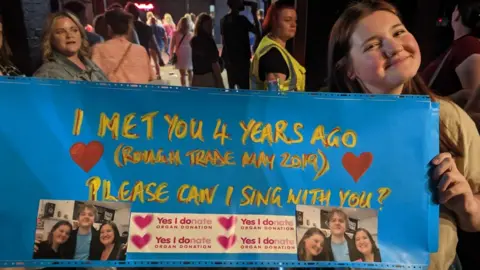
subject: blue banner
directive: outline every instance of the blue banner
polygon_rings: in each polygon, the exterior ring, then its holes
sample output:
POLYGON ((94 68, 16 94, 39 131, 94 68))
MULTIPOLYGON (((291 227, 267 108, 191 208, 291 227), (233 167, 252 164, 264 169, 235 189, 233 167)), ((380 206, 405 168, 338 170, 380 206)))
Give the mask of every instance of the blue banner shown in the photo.
POLYGON ((407 266, 421 267, 428 264, 429 253, 436 251, 438 238, 438 206, 433 202, 428 183, 429 162, 438 152, 438 105, 423 96, 397 96, 315 93, 226 92, 214 89, 193 89, 173 87, 1 78, 0 83, 0 154, 2 183, 0 237, 3 243, 0 254, 0 265, 4 267, 74 266, 153 266, 321 267, 392 268, 407 266))

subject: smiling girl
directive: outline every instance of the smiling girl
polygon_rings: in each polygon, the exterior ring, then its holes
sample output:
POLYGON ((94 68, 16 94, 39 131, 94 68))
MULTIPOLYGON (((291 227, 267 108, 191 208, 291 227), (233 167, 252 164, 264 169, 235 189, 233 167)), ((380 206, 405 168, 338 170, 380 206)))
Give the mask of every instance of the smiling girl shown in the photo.
POLYGON ((473 121, 463 110, 451 102, 433 95, 418 74, 421 61, 421 56, 418 44, 414 37, 403 24, 395 7, 385 1, 363 1, 355 4, 346 9, 332 28, 329 44, 328 69, 329 89, 334 92, 345 92, 402 95, 402 94, 427 95, 440 104, 440 154, 431 161, 431 180, 436 188, 435 192, 441 204, 439 251, 431 256, 430 269, 441 270, 449 268, 454 260, 457 241, 457 226, 466 231, 480 231, 480 154, 480 137, 473 121))
POLYGON ((380 251, 377 246, 376 243, 368 230, 362 228, 358 228, 354 234, 353 239, 355 243, 355 246, 359 253, 361 258, 359 259, 363 262, 381 262, 381 258, 380 251))
POLYGON ((298 261, 328 261, 328 259, 325 252, 324 253, 325 247, 325 243, 326 237, 324 233, 320 229, 316 228, 309 228, 305 233, 300 241, 298 245, 298 261))
POLYGON ((47 240, 39 243, 37 252, 34 252, 34 259, 67 259, 65 252, 64 244, 66 243, 70 236, 72 229, 72 225, 67 221, 62 220, 56 223, 52 228, 48 236, 47 240))

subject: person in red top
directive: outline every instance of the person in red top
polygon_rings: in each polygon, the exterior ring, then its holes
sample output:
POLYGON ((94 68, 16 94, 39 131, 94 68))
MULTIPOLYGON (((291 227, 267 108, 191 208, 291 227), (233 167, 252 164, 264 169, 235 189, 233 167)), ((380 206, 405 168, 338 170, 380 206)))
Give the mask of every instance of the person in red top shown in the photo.
POLYGON ((480 84, 480 0, 460 0, 452 14, 451 23, 454 33, 454 40, 450 48, 434 61, 428 65, 422 74, 424 80, 439 96, 447 96, 451 98, 463 108, 473 92, 480 84))

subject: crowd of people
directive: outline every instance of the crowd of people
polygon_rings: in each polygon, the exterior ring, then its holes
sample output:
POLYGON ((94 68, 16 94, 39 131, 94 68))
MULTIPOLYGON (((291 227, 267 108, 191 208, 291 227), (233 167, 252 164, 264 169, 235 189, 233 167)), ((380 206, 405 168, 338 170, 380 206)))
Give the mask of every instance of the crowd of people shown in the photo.
POLYGON ((117 225, 112 222, 103 223, 98 230, 93 225, 97 214, 97 210, 95 206, 90 204, 83 204, 79 210, 79 215, 75 218, 78 222, 78 227, 74 228, 70 222, 66 220, 60 220, 53 226, 48 235, 47 240, 35 242, 33 256, 34 259, 50 259, 100 260, 104 261, 109 260, 124 260, 126 255, 126 249, 119 232, 117 225))
MULTIPOLYGON (((431 255, 431 269, 448 269, 454 265, 459 234, 462 245, 475 238, 465 232, 480 232, 480 136, 473 120, 480 121, 480 71, 480 0, 460 0, 451 17, 455 38, 450 49, 420 73, 421 54, 416 39, 403 24, 396 8, 385 1, 361 1, 345 9, 331 30, 328 54, 328 87, 324 90, 339 93, 399 94, 429 95, 432 100, 440 103, 440 154, 432 160, 432 179, 437 185, 436 192, 441 206, 439 251, 431 255)), ((182 85, 224 88, 221 72, 227 70, 229 88, 267 90, 271 81, 277 82, 280 91, 305 91, 305 68, 286 50, 286 43, 295 36, 297 13, 290 1, 279 0, 270 6, 264 19, 257 17, 257 7, 252 5, 253 23, 240 13, 245 9, 245 1, 227 0, 231 11, 220 20, 223 48, 220 56, 212 34, 213 22, 211 15, 203 13, 193 20, 190 14, 183 17, 176 26, 170 16, 165 15, 163 21, 150 13, 147 22, 141 22, 139 9, 133 4, 111 6, 105 13, 97 17, 94 24, 95 33, 86 31, 82 15, 72 7, 48 17, 42 42, 44 63, 33 76, 53 79, 142 83, 148 83, 160 76, 161 55, 165 52, 180 71, 182 85), (251 46, 249 36, 255 34, 255 43, 251 46)), ((10 60, 8 46, 3 34, 0 44, 0 74, 10 76, 22 75, 10 60)), ((475 250, 459 248, 461 261, 476 260, 475 250)), ((338 260, 334 251, 331 260, 338 260)))

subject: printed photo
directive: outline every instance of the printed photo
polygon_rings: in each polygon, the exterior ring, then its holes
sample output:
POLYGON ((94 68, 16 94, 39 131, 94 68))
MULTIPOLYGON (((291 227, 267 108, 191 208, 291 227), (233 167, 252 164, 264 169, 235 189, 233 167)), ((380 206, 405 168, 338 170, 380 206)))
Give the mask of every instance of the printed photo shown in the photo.
POLYGON ((119 202, 80 201, 62 200, 40 200, 37 217, 37 224, 33 249, 33 259, 37 259, 52 260, 56 259, 63 260, 125 260, 131 208, 131 204, 127 203, 119 202))
POLYGON ((297 205, 296 210, 297 246, 298 261, 326 261, 349 262, 381 262, 381 258, 380 251, 378 247, 378 211, 371 209, 345 208, 339 208, 301 205, 297 205))

